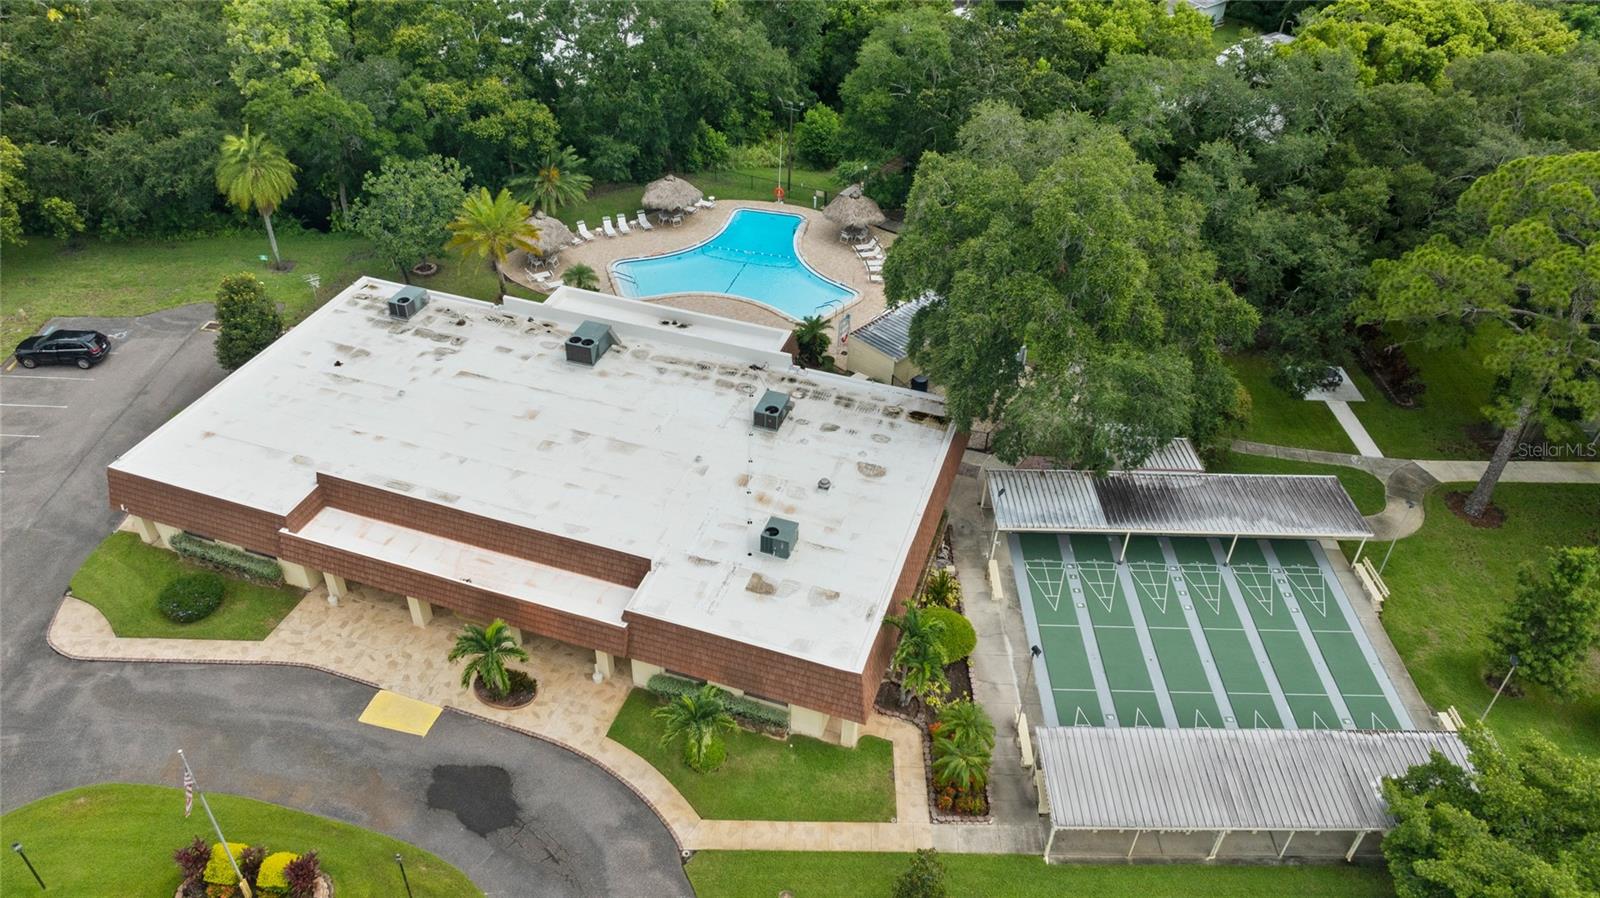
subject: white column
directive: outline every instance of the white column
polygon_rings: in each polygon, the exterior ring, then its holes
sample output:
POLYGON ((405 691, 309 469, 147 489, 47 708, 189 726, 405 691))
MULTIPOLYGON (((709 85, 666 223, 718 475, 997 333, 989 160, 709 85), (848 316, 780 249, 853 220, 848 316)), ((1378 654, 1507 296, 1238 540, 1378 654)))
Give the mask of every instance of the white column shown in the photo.
POLYGON ((596 649, 593 678, 596 683, 603 682, 610 679, 614 674, 614 658, 608 653, 596 649))
POLYGON ((854 748, 859 741, 861 725, 856 722, 841 719, 841 733, 840 740, 843 747, 854 748))
POLYGON ((794 705, 790 705, 790 728, 793 733, 820 739, 824 736, 829 718, 828 714, 794 705))
POLYGON ((284 581, 290 585, 307 590, 312 589, 325 578, 323 574, 304 565, 279 559, 279 563, 284 581))
POLYGON ((346 596, 348 590, 346 580, 341 576, 324 572, 324 579, 328 594, 328 603, 333 606, 337 606, 340 600, 346 596))
POLYGON ((1353 858, 1365 837, 1367 831, 1360 831, 1356 836, 1345 856, 1347 863, 1353 861, 1353 858))
POLYGON ((407 595, 406 599, 410 612, 412 623, 419 628, 425 627, 431 622, 433 611, 430 603, 407 595))
POLYGON ((147 519, 139 516, 130 516, 142 541, 147 544, 154 546, 163 545, 159 531, 154 523, 147 519))
POLYGON ((634 685, 639 688, 647 688, 649 679, 654 676, 665 672, 663 667, 636 659, 631 659, 630 664, 634 685))
MULTIPOLYGON (((519 646, 523 645, 524 638, 520 628, 508 626, 507 630, 513 638, 515 645, 519 646)), ((431 617, 431 610, 430 612, 430 619, 431 617)))

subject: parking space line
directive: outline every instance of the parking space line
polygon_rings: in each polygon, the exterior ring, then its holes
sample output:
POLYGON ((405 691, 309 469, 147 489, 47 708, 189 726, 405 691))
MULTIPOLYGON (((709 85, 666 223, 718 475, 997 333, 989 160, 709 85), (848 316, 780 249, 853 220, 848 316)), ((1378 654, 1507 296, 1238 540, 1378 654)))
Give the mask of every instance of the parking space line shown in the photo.
POLYGON ((65 405, 52 405, 36 404, 14 403, 8 403, 0 402, 0 407, 34 408, 43 409, 68 409, 69 407, 65 405))
POLYGON ((39 438, 39 435, 17 434, 10 434, 0 433, 0 438, 15 438, 28 439, 39 438))
POLYGON ((6 375, 5 379, 43 379, 69 381, 94 381, 93 377, 84 377, 19 374, 6 375))

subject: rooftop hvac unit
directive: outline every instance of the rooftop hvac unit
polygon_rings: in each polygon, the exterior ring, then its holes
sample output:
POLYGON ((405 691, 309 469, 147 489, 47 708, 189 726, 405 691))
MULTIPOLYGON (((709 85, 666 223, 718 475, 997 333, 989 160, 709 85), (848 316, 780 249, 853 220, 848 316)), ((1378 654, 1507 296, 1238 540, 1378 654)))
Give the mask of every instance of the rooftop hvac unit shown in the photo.
POLYGON ((406 286, 399 290, 389 298, 387 304, 389 317, 405 320, 409 319, 426 307, 429 301, 428 293, 420 287, 412 286, 406 286))
POLYGON ((760 552, 781 559, 788 559, 798 539, 798 524, 793 521, 773 516, 768 521, 761 533, 760 542, 760 552))
POLYGON ((593 321, 584 321, 565 342, 567 361, 593 367, 615 342, 613 333, 607 325, 593 321))
POLYGON ((793 404, 788 393, 768 389, 757 403, 754 410, 754 423, 756 427, 774 431, 779 430, 788 414, 793 408, 793 404))

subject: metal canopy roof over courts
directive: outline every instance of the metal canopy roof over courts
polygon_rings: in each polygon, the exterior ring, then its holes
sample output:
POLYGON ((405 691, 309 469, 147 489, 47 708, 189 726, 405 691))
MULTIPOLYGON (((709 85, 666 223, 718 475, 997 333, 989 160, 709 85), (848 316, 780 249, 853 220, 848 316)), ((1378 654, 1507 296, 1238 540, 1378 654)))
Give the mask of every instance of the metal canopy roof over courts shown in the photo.
POLYGON ((857 329, 849 335, 851 339, 867 343, 897 362, 909 356, 911 322, 917 313, 937 298, 933 293, 925 293, 922 297, 889 309, 857 329))
POLYGON ((1434 750, 1465 769, 1469 752, 1456 734, 1449 732, 1061 727, 1038 727, 1035 736, 1049 800, 1053 830, 1194 831, 1387 831, 1394 824, 1379 791, 1382 778, 1402 775, 1413 765, 1427 762, 1434 750))
POLYGON ((1325 539, 1371 539, 1373 533, 1336 477, 1315 475, 1216 474, 1148 471, 1115 472, 1103 477, 1077 470, 990 470, 987 496, 994 509, 997 531, 1073 532, 1325 539))

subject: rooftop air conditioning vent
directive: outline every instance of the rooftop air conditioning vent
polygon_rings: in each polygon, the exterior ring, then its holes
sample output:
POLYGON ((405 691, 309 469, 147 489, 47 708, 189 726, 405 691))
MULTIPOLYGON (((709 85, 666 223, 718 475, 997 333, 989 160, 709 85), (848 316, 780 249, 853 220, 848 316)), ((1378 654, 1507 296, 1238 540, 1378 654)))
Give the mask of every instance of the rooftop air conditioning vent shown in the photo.
POLYGON ((420 287, 408 286, 402 288, 390 297, 387 303, 388 313, 390 317, 403 320, 410 319, 428 305, 429 299, 428 293, 420 287))
POLYGON ((778 431, 794 405, 788 393, 768 389, 759 399, 754 410, 754 423, 756 427, 773 431, 778 431))
POLYGON ((774 516, 770 518, 760 534, 760 552, 781 559, 789 558, 798 538, 798 526, 796 522, 774 516))
POLYGON ((584 321, 565 342, 567 361, 593 367, 615 342, 614 334, 607 325, 593 321, 584 321))

